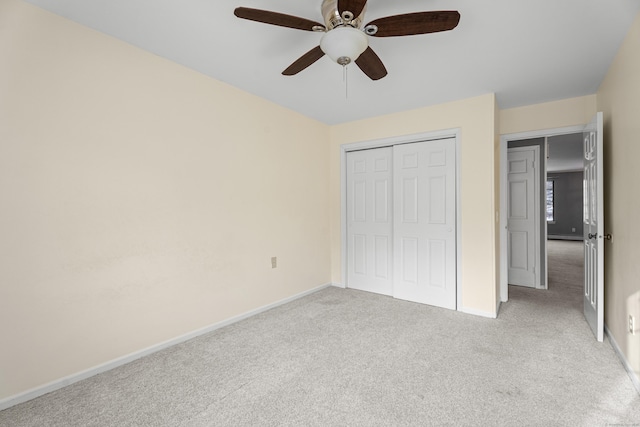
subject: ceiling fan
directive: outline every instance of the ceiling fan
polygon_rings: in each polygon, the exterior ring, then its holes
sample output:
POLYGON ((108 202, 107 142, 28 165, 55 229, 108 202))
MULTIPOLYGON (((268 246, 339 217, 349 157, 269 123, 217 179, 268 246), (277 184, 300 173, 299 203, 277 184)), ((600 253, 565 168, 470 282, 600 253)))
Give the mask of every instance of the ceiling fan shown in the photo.
POLYGON ((368 36, 381 37, 407 36, 452 30, 459 24, 460 14, 456 11, 436 11, 411 13, 380 18, 363 25, 363 19, 367 6, 367 0, 323 0, 321 10, 325 23, 324 25, 307 19, 271 11, 241 7, 235 8, 234 15, 240 18, 284 27, 324 33, 319 45, 303 55, 282 72, 283 75, 295 75, 310 66, 326 54, 334 61, 343 66, 353 62, 372 80, 378 80, 387 75, 387 70, 378 56, 369 46, 368 36))

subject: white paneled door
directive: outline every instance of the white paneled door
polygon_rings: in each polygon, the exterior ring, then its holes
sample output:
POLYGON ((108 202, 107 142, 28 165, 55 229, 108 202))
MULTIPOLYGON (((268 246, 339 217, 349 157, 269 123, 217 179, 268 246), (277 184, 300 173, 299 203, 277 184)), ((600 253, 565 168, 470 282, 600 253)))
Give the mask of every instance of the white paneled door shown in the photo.
POLYGON ((389 295, 403 299, 452 309, 456 309, 456 212, 455 139, 443 139, 351 152, 347 152, 347 287, 389 295))
POLYGON ((408 300, 452 309, 456 307, 456 243, 455 226, 456 217, 455 184, 455 146, 453 140, 440 140, 394 146, 394 294, 395 298, 408 300))
POLYGON ((388 295, 392 295, 392 263, 393 257, 392 242, 392 147, 385 147, 376 149, 351 152, 347 153, 347 273, 348 287, 388 295))
POLYGON ((538 249, 536 227, 538 223, 538 210, 536 206, 537 183, 539 178, 536 166, 539 148, 536 146, 508 148, 507 173, 507 201, 508 234, 507 239, 508 269, 508 284, 531 287, 537 287, 539 282, 536 270, 536 261, 538 249))
POLYGON ((584 205, 583 219, 584 223, 584 263, 585 267, 584 288, 584 315, 598 341, 603 341, 604 329, 604 243, 603 176, 603 160, 602 156, 603 144, 603 122, 602 113, 598 113, 591 123, 586 126, 583 133, 584 147, 584 189, 583 193, 584 205))

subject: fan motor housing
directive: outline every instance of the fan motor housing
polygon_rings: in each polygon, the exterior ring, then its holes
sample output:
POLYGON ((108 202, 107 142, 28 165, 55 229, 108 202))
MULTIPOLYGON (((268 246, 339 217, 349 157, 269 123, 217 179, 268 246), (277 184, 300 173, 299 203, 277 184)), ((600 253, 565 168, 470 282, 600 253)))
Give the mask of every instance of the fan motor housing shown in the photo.
POLYGON ((321 9, 324 20, 328 31, 338 27, 349 26, 356 28, 361 28, 364 15, 366 11, 366 4, 359 16, 354 17, 350 20, 346 19, 351 17, 346 12, 352 12, 350 11, 343 11, 343 15, 342 17, 337 7, 337 0, 324 0, 321 9))

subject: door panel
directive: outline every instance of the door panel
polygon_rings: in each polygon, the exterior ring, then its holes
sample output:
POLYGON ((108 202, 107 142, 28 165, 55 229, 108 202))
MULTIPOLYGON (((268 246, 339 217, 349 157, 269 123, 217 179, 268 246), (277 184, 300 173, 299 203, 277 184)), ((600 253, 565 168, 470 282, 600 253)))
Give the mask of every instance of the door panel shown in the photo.
POLYGON ((442 176, 438 176, 436 177, 430 177, 428 182, 429 188, 428 194, 429 198, 428 203, 430 224, 446 224, 446 179, 442 176))
POLYGON ((402 249, 400 253, 400 256, 402 260, 401 268, 402 268, 401 272, 402 282, 418 285, 418 238, 404 237, 402 240, 402 249))
POLYGON ((456 269, 455 236, 456 207, 455 196, 455 140, 450 139, 393 146, 395 191, 394 206, 394 243, 400 250, 395 251, 394 297, 453 309, 456 305, 455 273, 456 269))
POLYGON ((400 200, 402 213, 402 223, 417 223, 418 217, 418 177, 402 178, 403 187, 400 200))
POLYGON ((392 183, 392 148, 382 148, 347 153, 347 287, 388 295, 392 295, 392 262, 393 258, 392 239, 391 201, 392 183))
POLYGON ((584 147, 584 231, 584 241, 585 245, 584 258, 585 264, 584 299, 584 315, 598 341, 603 341, 604 333, 604 243, 603 174, 603 141, 602 137, 603 125, 602 113, 597 113, 596 117, 586 126, 583 133, 584 147))
POLYGON ((391 259, 390 254, 392 254, 392 249, 390 243, 390 238, 387 236, 376 235, 375 238, 375 262, 374 266, 375 272, 375 277, 381 279, 388 280, 392 279, 389 269, 392 260, 391 259))
POLYGON ((388 179, 377 179, 375 182, 375 199, 374 203, 375 215, 374 220, 378 223, 385 223, 389 222, 390 207, 389 204, 390 203, 389 196, 389 187, 390 183, 388 179))
POLYGON ((528 233, 524 232, 511 232, 509 235, 509 246, 512 250, 510 253, 510 266, 512 269, 527 270, 530 262, 530 254, 528 249, 529 245, 528 237, 528 233))
POLYGON ((536 205, 537 178, 536 167, 536 161, 538 157, 538 147, 521 147, 508 149, 508 170, 507 192, 508 196, 507 211, 508 227, 507 244, 508 266, 508 284, 530 287, 538 287, 539 279, 536 273, 536 256, 537 252, 536 237, 536 225, 538 220, 536 205))
POLYGON ((428 253, 430 258, 428 263, 431 267, 429 271, 429 284, 431 287, 444 288, 446 287, 446 273, 445 269, 446 263, 446 253, 447 243, 443 240, 431 239, 429 243, 428 253))
POLYGON ((353 274, 363 276, 367 274, 366 263, 366 236, 357 234, 354 234, 351 241, 353 242, 353 274))

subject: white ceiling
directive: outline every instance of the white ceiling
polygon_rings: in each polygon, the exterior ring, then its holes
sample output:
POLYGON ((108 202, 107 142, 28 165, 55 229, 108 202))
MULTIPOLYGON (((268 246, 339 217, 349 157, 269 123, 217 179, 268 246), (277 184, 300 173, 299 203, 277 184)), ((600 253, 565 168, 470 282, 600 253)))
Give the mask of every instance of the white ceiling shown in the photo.
POLYGON ((369 1, 365 23, 380 17, 410 12, 436 10, 458 10, 461 15, 460 25, 452 31, 425 35, 391 38, 370 38, 370 45, 382 59, 389 73, 387 77, 375 82, 370 80, 354 65, 348 66, 348 99, 345 95, 342 69, 326 56, 296 76, 286 77, 280 73, 301 55, 319 44, 321 34, 284 28, 238 19, 232 13, 237 6, 271 10, 322 22, 320 0, 26 0, 31 3, 284 106, 328 124, 336 124, 495 92, 501 109, 595 93, 640 7, 638 0, 494 0, 485 2, 476 0, 435 0, 369 1))

